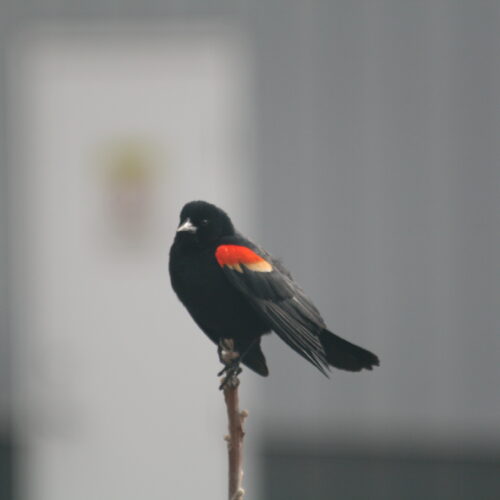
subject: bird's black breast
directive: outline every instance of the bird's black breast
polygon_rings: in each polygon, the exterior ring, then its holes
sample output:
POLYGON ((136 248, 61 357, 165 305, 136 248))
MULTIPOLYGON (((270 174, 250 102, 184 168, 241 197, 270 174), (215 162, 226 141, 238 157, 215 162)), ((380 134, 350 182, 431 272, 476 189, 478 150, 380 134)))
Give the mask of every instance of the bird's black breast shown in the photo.
POLYGON ((257 337, 268 331, 269 327, 245 297, 229 283, 215 258, 215 249, 210 248, 193 252, 184 252, 177 249, 174 242, 170 255, 170 274, 172 286, 177 295, 201 329, 216 343, 220 337, 231 338, 236 335, 250 339, 257 337))

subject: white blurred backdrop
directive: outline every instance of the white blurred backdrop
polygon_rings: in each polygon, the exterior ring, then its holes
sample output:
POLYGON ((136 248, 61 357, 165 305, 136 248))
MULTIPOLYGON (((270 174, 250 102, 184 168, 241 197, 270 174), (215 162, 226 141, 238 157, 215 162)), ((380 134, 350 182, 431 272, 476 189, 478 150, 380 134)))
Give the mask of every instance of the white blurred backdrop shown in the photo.
POLYGON ((216 347, 200 334, 169 288, 168 253, 183 203, 193 199, 213 200, 229 209, 244 225, 251 225, 253 181, 243 140, 246 123, 247 97, 245 73, 249 61, 243 41, 234 33, 223 33, 207 27, 143 29, 137 26, 112 30, 57 26, 39 30, 20 40, 13 57, 16 83, 12 106, 16 109, 14 154, 18 166, 12 177, 12 214, 17 222, 12 229, 12 263, 17 287, 15 320, 16 428, 22 440, 26 498, 51 500, 103 498, 173 498, 222 498, 226 489, 220 473, 225 469, 223 404, 218 389, 216 347))

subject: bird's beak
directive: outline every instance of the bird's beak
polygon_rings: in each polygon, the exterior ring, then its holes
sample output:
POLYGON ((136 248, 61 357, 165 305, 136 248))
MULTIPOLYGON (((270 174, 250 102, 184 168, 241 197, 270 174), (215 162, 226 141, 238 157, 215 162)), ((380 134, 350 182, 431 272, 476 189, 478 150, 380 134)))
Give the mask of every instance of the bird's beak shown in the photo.
POLYGON ((193 225, 189 218, 188 218, 178 227, 177 232, 181 232, 185 231, 189 232, 194 233, 197 231, 197 227, 193 225))

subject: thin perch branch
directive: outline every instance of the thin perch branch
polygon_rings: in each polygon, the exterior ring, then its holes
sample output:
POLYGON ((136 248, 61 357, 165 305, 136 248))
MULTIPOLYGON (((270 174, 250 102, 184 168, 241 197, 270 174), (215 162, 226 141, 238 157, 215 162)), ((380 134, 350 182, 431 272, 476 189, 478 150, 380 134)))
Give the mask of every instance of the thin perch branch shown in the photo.
POLYGON ((228 496, 228 500, 242 500, 245 492, 242 487, 243 469, 242 471, 243 448, 243 439, 245 434, 243 430, 243 423, 248 414, 247 410, 239 411, 239 394, 238 394, 239 382, 238 375, 239 371, 239 366, 234 364, 238 357, 238 353, 234 351, 234 342, 230 339, 224 339, 221 346, 221 360, 226 366, 226 374, 222 382, 224 397, 227 409, 229 434, 225 438, 228 448, 229 481, 228 496))

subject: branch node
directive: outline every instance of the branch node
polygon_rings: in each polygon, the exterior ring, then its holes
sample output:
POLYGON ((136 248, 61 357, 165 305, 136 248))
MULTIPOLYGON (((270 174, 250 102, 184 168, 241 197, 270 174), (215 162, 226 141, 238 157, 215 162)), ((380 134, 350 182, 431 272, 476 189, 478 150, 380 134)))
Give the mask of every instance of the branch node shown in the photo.
POLYGON ((245 495, 245 491, 243 488, 239 488, 231 498, 230 500, 239 500, 243 499, 244 493, 245 495))

